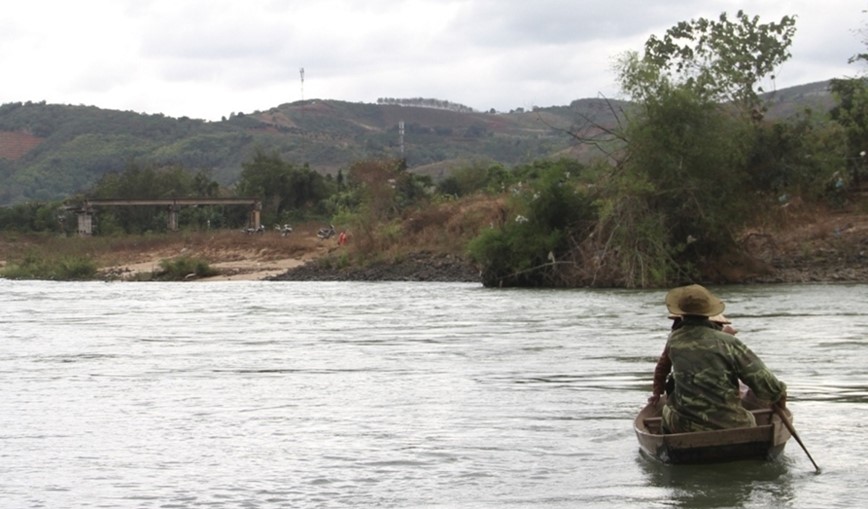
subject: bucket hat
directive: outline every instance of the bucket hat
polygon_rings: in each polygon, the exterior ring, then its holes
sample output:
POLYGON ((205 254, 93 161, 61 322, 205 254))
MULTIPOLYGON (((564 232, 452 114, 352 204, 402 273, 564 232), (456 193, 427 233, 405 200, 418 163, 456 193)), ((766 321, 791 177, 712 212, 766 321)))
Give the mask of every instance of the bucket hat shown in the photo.
POLYGON ((700 285, 695 284, 676 288, 669 291, 666 296, 665 301, 668 311, 674 315, 690 315, 712 317, 722 314, 725 308, 725 304, 704 287, 700 285))

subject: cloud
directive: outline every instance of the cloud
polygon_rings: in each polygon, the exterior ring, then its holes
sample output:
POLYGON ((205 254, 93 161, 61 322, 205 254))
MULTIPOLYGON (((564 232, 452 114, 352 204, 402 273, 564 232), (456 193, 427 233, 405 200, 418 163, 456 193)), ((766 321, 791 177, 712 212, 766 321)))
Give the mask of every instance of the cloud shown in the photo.
MULTIPOLYGON (((8 5, 0 22, 0 64, 4 69, 4 86, 0 91, 0 102, 39 100, 213 119, 235 112, 265 109, 304 97, 373 102, 379 97, 436 97, 484 110, 567 104, 577 98, 617 94, 613 61, 626 50, 640 50, 648 35, 659 34, 679 21, 736 12, 740 4, 732 0, 665 1, 613 0, 606 2, 550 0, 370 0, 364 3, 347 0, 80 0, 76 2, 32 0, 8 5), (306 68, 303 90, 298 70, 306 68)), ((859 67, 847 65, 847 57, 865 49, 864 41, 852 32, 864 26, 865 15, 852 1, 756 0, 747 10, 765 22, 778 21, 782 15, 799 15, 792 59, 778 71, 776 86, 785 87, 859 72, 859 67)))

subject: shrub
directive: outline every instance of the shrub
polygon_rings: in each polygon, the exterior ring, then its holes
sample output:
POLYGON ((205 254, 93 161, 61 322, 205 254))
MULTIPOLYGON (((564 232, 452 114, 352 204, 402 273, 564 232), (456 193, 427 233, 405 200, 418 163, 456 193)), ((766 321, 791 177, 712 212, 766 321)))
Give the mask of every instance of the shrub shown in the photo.
POLYGON ((74 256, 44 257, 31 252, 24 256, 20 262, 11 262, 0 271, 0 275, 9 279, 71 280, 84 280, 93 279, 97 273, 97 267, 94 261, 86 257, 74 256))
POLYGON ((575 261, 563 262, 573 259, 573 252, 595 223, 597 216, 597 211, 589 195, 579 191, 577 183, 571 179, 570 168, 561 163, 551 163, 533 168, 538 177, 529 191, 518 194, 500 226, 483 232, 469 243, 468 250, 471 258, 481 269, 483 285, 488 286, 571 287, 575 261))

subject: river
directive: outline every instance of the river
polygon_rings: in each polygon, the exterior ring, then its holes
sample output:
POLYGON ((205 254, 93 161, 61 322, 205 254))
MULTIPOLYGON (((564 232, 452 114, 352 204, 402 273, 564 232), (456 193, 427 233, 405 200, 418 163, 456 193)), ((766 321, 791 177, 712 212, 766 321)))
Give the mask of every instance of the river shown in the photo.
POLYGON ((736 507, 853 508, 868 502, 868 426, 868 285, 731 286, 716 288, 742 338, 789 387, 789 402, 800 437, 823 471, 818 475, 794 439, 777 461, 694 467, 663 466, 640 455, 631 421, 650 393, 651 375, 668 330, 663 291, 593 290, 493 290, 466 283, 299 283, 281 282, 127 283, 0 281, 0 508, 372 507, 415 508, 736 507))

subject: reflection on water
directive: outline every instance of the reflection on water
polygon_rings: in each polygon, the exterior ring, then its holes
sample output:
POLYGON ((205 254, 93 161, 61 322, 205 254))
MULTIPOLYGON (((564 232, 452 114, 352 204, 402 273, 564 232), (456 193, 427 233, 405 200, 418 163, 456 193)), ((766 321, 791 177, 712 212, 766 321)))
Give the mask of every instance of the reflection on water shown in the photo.
POLYGON ((228 282, 200 284, 135 284, 17 282, 0 280, 0 382, 5 390, 0 401, 0 490, 3 507, 520 507, 525 508, 614 507, 815 507, 850 508, 867 499, 868 446, 864 440, 867 386, 865 285, 828 285, 729 287, 717 289, 742 337, 788 385, 797 429, 824 472, 818 477, 795 441, 775 463, 741 463, 696 467, 665 466, 641 456, 631 422, 650 392, 652 370, 669 331, 661 291, 589 290, 555 291, 489 290, 470 284, 228 282))
POLYGON ((665 465, 640 453, 636 461, 646 477, 648 485, 663 488, 672 505, 676 507, 704 508, 719 507, 788 507, 794 500, 794 493, 788 463, 785 456, 774 461, 764 462, 748 461, 709 465, 665 465))

